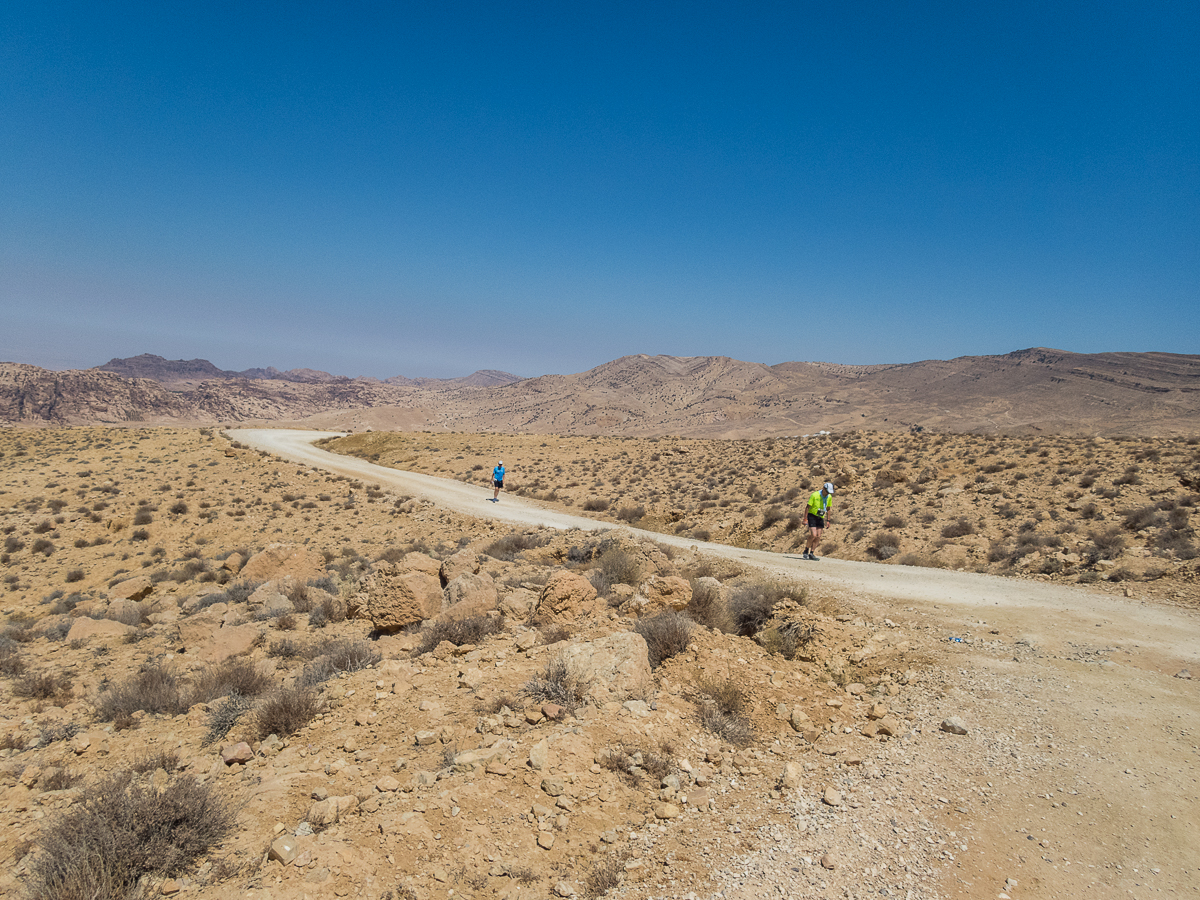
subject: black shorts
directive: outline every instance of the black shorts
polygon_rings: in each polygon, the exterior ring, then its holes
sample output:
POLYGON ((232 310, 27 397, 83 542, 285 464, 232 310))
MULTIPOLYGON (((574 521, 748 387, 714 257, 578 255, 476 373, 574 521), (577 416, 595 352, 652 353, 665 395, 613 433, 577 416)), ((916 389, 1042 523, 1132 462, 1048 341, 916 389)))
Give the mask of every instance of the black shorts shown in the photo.
POLYGON ((807 513, 807 523, 810 528, 825 528, 825 522, 824 518, 816 515, 811 513, 807 513))
POLYGON ((493 483, 494 487, 502 489, 503 487, 503 479, 493 479, 493 483))

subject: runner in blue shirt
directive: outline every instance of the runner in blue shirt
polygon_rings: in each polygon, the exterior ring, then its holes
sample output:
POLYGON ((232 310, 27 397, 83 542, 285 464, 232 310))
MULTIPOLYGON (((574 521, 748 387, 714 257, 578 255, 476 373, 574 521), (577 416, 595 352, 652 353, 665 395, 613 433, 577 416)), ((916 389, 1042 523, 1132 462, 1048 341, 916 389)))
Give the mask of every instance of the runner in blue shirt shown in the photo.
POLYGON ((494 495, 491 502, 498 502, 498 497, 499 491, 503 488, 503 484, 505 473, 504 463, 501 459, 493 470, 492 477, 494 488, 494 495))

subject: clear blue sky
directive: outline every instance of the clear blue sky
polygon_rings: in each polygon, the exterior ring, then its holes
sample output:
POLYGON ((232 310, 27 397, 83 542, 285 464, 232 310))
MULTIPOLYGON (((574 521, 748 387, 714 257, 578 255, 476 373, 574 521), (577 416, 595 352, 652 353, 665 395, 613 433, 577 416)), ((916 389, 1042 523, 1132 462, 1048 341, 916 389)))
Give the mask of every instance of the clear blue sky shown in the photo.
POLYGON ((150 351, 170 358, 206 357, 222 368, 306 366, 349 375, 453 376, 488 367, 525 375, 580 371, 625 354, 720 355, 767 363, 796 360, 874 363, 997 353, 1038 345, 1080 351, 1200 350, 1200 3, 857 3, 111 3, 8 0, 0 13, 0 359, 67 369, 150 351))

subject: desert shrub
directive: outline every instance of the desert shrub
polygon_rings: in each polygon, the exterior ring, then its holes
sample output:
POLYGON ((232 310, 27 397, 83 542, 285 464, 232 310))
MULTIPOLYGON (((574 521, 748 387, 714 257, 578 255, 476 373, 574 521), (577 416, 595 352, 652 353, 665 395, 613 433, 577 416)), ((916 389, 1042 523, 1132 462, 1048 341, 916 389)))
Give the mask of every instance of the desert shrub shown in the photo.
POLYGON ((260 671, 251 660, 244 658, 234 658, 215 665, 206 666, 194 681, 189 705, 199 702, 207 702, 226 695, 235 694, 245 697, 253 697, 261 695, 271 688, 273 684, 272 679, 260 671))
POLYGON ((140 603, 128 604, 123 603, 105 612, 105 618, 129 626, 138 626, 144 621, 149 613, 147 607, 140 603))
POLYGON ((611 890, 619 886, 625 873, 624 867, 628 857, 628 852, 621 851, 593 861, 585 876, 583 896, 585 900, 596 900, 611 890))
POLYGON ((699 694, 696 702, 699 721, 704 728, 734 746, 745 747, 754 741, 754 733, 745 714, 747 702, 743 687, 731 678, 719 679, 707 677, 701 678, 696 684, 699 694))
POLYGON ((803 590, 780 580, 757 578, 739 579, 731 588, 728 603, 728 613, 733 623, 734 632, 742 636, 751 636, 758 632, 769 619, 776 605, 783 599, 790 598, 803 602, 806 595, 803 590))
POLYGON ((964 517, 960 517, 955 521, 944 526, 941 532, 943 538, 952 539, 962 537, 975 533, 975 526, 971 521, 964 517))
POLYGON ((1088 552, 1089 557, 1094 561, 1098 559, 1116 559, 1123 551, 1127 545, 1127 540, 1118 527, 1112 526, 1103 530, 1094 530, 1089 533, 1089 538, 1093 545, 1088 552))
POLYGON ((81 581, 85 578, 85 573, 83 569, 79 568, 75 568, 68 571, 65 576, 66 583, 73 583, 81 581))
POLYGON ((549 661, 543 674, 530 679, 521 688, 521 694, 536 702, 552 702, 572 713, 582 705, 591 684, 583 679, 570 666, 566 659, 560 656, 549 661))
POLYGON ((246 602, 248 599, 261 584, 261 582, 237 582, 226 587, 224 591, 212 593, 204 596, 196 605, 197 611, 219 603, 233 604, 246 602))
POLYGON ((10 553, 14 553, 24 549, 25 545, 20 539, 11 535, 5 538, 4 547, 5 552, 10 553))
POLYGON ((616 516, 618 520, 632 523, 645 517, 646 513, 645 506, 640 504, 636 506, 623 506, 618 509, 616 516))
POLYGON ((282 687, 266 697, 254 711, 253 726, 256 737, 260 740, 274 734, 285 738, 297 732, 323 711, 324 706, 319 697, 307 686, 282 687))
POLYGON ((429 622, 422 631, 416 652, 422 654, 431 651, 443 641, 447 641, 458 646, 481 643, 486 636, 503 631, 503 618, 478 615, 458 620, 436 619, 429 622))
POLYGON ((787 514, 780 506, 771 506, 763 514, 760 529, 765 530, 777 524, 785 519, 787 514))
POLYGON ((144 507, 138 510, 135 515, 133 521, 133 525, 144 525, 152 523, 153 519, 152 511, 144 507))
POLYGON ((131 766, 132 771, 136 774, 151 774, 159 769, 163 769, 166 773, 173 773, 179 769, 182 761, 178 753, 172 749, 147 752, 137 756, 131 766))
POLYGON ((229 732, 253 706, 252 700, 233 692, 210 707, 207 722, 207 731, 202 743, 207 746, 224 739, 229 732))
POLYGON ((1194 542, 1194 536, 1190 528, 1177 528, 1165 527, 1153 538, 1153 546, 1162 553, 1173 554, 1177 559, 1188 560, 1196 558, 1200 553, 1194 542))
POLYGON ((297 658, 303 655, 303 648, 295 641, 289 638, 284 638, 280 640, 271 642, 267 650, 267 657, 275 659, 292 659, 297 658))
POLYGON ((813 625, 794 621, 789 621, 763 630, 754 638, 765 650, 774 655, 779 655, 789 660, 793 660, 799 650, 812 642, 818 632, 813 625))
POLYGON ((49 774, 42 777, 38 784, 39 790, 45 792, 65 790, 74 786, 82 780, 82 776, 71 772, 63 768, 52 768, 49 774))
POLYGON ((901 555, 896 559, 896 563, 903 566, 936 568, 939 567, 935 561, 916 552, 911 552, 901 555))
POLYGON ((564 625, 559 623, 550 623, 539 627, 540 644, 545 645, 550 645, 571 639, 571 631, 564 625))
POLYGON ((54 524, 49 520, 44 520, 35 526, 32 530, 34 534, 45 534, 54 530, 54 524))
POLYGON ((47 557, 53 553, 55 549, 55 545, 49 540, 44 538, 40 538, 31 545, 31 551, 35 553, 41 553, 47 557))
POLYGON ((111 776, 86 790, 68 810, 44 829, 38 840, 39 851, 30 866, 29 896, 34 900, 118 900, 134 895, 143 875, 175 876, 181 874, 231 831, 235 817, 232 808, 211 784, 202 784, 190 776, 175 776, 160 790, 128 771, 111 776))
POLYGON ((903 528, 906 524, 906 520, 901 516, 894 514, 890 514, 884 518, 883 525, 887 528, 903 528))
POLYGON ((734 630, 734 624, 722 595, 720 584, 698 578, 691 580, 692 594, 691 599, 685 611, 692 620, 704 626, 727 632, 734 630))
POLYGON ((338 672, 356 672, 376 664, 383 658, 371 643, 361 638, 339 638, 319 644, 317 650, 322 656, 326 657, 338 672))
POLYGON ((487 555, 503 561, 513 561, 519 553, 544 546, 550 539, 542 534, 530 532, 528 533, 512 533, 501 537, 494 541, 485 548, 483 552, 487 555))
POLYGON ((878 559, 886 560, 896 555, 899 551, 901 540, 899 536, 893 532, 885 531, 876 533, 873 537, 868 547, 868 553, 878 559))
POLYGON ((137 529, 131 533, 131 540, 136 541, 145 541, 149 539, 149 532, 145 529, 137 529))
POLYGON ((177 715, 187 711, 190 698, 175 674, 167 668, 154 664, 147 664, 138 673, 101 695, 97 702, 97 716, 102 721, 111 721, 129 724, 132 714, 140 710, 153 714, 177 715))
POLYGON ((590 497, 583 503, 581 508, 585 511, 604 511, 608 509, 611 504, 608 499, 596 497, 590 497))
POLYGON ((24 670, 24 663, 19 653, 17 642, 0 637, 0 675, 11 677, 22 674, 24 670))
POLYGON ((614 547, 604 551, 597 557, 593 573, 607 588, 617 584, 636 586, 640 583, 643 571, 643 564, 635 554, 618 547, 614 547))
POLYGON ((1162 512, 1152 505, 1135 509, 1127 510, 1122 513, 1122 527, 1130 531, 1136 531, 1161 525, 1165 518, 1162 512))
POLYGON ((694 623, 686 616, 674 610, 665 610, 655 615, 639 620, 635 626, 634 631, 646 640, 650 667, 655 670, 665 661, 688 648, 694 623))
POLYGON ((14 696, 26 699, 64 701, 70 698, 72 693, 71 680, 65 673, 36 672, 27 674, 21 677, 13 684, 12 689, 14 696))
POLYGON ((55 642, 64 640, 69 633, 74 621, 69 618, 64 616, 56 621, 49 623, 42 629, 41 633, 48 641, 55 642))

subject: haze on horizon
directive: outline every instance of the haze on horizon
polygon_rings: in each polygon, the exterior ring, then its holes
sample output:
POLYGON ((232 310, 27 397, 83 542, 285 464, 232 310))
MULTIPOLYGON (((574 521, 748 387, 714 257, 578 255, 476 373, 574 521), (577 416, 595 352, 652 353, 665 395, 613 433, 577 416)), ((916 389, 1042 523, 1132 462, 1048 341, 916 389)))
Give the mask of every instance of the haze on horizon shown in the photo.
POLYGON ((719 355, 768 364, 801 359, 863 364, 999 353, 1030 347, 1196 353, 1200 347, 1200 7, 1184 3, 826 8, 778 5, 666 4, 563 8, 549 4, 256 5, 245 8, 13 1, 0 34, 0 360, 79 369, 147 352, 173 359, 206 358, 222 369, 309 367, 346 375, 451 377, 491 368, 525 376, 582 371, 625 354, 719 355))

